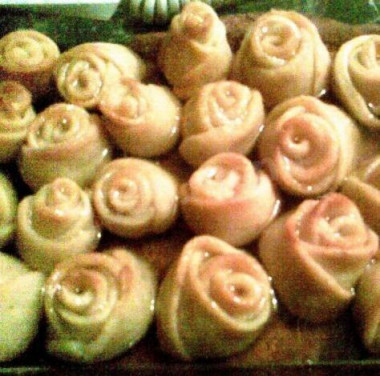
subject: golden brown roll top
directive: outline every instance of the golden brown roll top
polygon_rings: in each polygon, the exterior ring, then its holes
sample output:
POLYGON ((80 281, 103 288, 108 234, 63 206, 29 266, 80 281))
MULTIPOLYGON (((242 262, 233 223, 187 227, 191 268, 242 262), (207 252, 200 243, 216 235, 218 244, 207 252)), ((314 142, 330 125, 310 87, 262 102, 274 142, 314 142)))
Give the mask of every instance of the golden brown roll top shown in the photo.
POLYGON ((172 266, 161 284, 157 301, 157 314, 158 336, 161 348, 170 354, 184 360, 189 360, 227 356, 243 350, 253 343, 269 319, 272 311, 271 289, 268 277, 264 270, 255 258, 241 250, 237 249, 217 238, 210 236, 200 236, 187 241, 178 259, 172 266))
POLYGON ((117 82, 104 88, 99 105, 100 110, 105 118, 105 125, 113 140, 124 153, 139 157, 155 157, 166 153, 175 147, 179 136, 179 126, 181 105, 177 98, 166 87, 152 84, 146 85, 138 81, 124 77, 117 82))
POLYGON ((337 96, 353 117, 354 117, 363 125, 371 129, 376 130, 380 130, 380 67, 378 58, 380 47, 380 35, 371 35, 359 36, 348 41, 341 46, 336 55, 333 67, 333 87, 337 96))
POLYGON ((158 64, 165 76, 167 80, 173 87, 174 92, 180 99, 186 99, 190 97, 196 89, 204 84, 227 78, 229 73, 232 60, 232 52, 226 37, 226 30, 224 25, 210 5, 200 2, 191 2, 184 6, 181 13, 173 18, 168 33, 160 48, 158 59, 158 64))
POLYGON ((188 182, 182 185, 180 189, 180 204, 183 217, 190 228, 197 234, 209 234, 220 238, 235 246, 241 246, 253 241, 274 218, 278 214, 280 201, 274 185, 267 174, 253 165, 249 159, 239 153, 220 153, 209 159, 192 174, 188 182))
POLYGON ((36 190, 58 177, 67 177, 75 181, 83 187, 91 183, 98 168, 111 159, 111 149, 109 143, 104 134, 99 116, 89 113, 84 109, 75 105, 63 103, 58 103, 48 107, 38 115, 29 128, 25 143, 22 147, 20 162, 20 171, 23 178, 32 189, 36 190))
POLYGON ((289 310, 294 315, 312 322, 321 322, 334 319, 346 309, 354 297, 356 284, 368 264, 378 251, 379 243, 378 237, 365 223, 356 205, 344 195, 337 193, 331 193, 324 196, 319 200, 305 200, 296 209, 283 215, 277 219, 264 231, 259 243, 259 255, 268 273, 273 279, 273 286, 280 300, 289 310))
POLYGON ((327 89, 331 60, 329 53, 321 38, 315 25, 307 18, 299 13, 288 11, 272 10, 259 17, 247 32, 235 57, 233 63, 232 78, 260 91, 263 96, 265 105, 271 107, 289 98, 300 95, 320 96, 327 89))
POLYGON ((275 107, 268 115, 265 121, 265 126, 258 143, 260 161, 266 166, 272 177, 281 188, 291 194, 304 197, 316 196, 337 189, 348 174, 352 171, 358 152, 360 133, 352 119, 337 107, 327 104, 316 98, 309 96, 301 96, 287 100, 275 107))
POLYGON ((52 87, 52 73, 60 53, 59 49, 55 42, 47 36, 37 31, 25 29, 27 30, 18 30, 7 34, 0 39, 0 80, 15 80, 20 82, 32 92, 37 97, 48 93, 52 87))
POLYGON ((64 52, 60 57, 56 65, 54 72, 54 76, 57 87, 60 93, 67 102, 86 108, 94 108, 98 105, 102 91, 109 84, 111 84, 124 76, 140 80, 145 76, 146 70, 145 64, 137 54, 127 47, 122 45, 112 43, 100 42, 92 42, 78 45, 64 52))
POLYGON ((16 81, 1 81, 0 84, 0 163, 4 163, 9 162, 16 158, 20 150, 22 144, 25 138, 30 124, 36 116, 32 103, 32 96, 29 90, 23 85, 16 81))
POLYGON ((90 363, 113 358, 125 352, 144 336, 153 319, 154 307, 157 285, 156 277, 151 266, 146 261, 135 254, 123 248, 114 248, 102 253, 89 253, 77 255, 57 265, 47 281, 44 302, 48 328, 46 343, 47 350, 51 355, 68 360, 81 363, 90 363))
POLYGON ((78 253, 92 252, 97 246, 100 239, 100 230, 95 220, 94 213, 89 195, 84 191, 73 181, 67 178, 57 178, 51 183, 44 186, 33 195, 25 197, 18 206, 17 225, 17 246, 19 253, 26 263, 34 269, 49 273, 53 270, 55 264, 78 253))
POLYGON ((182 111, 181 120, 181 127, 182 141, 179 147, 180 154, 188 163, 194 166, 198 166, 214 155, 221 152, 238 152, 246 155, 251 151, 262 128, 265 116, 261 93, 237 82, 222 80, 202 86, 186 103, 182 111))

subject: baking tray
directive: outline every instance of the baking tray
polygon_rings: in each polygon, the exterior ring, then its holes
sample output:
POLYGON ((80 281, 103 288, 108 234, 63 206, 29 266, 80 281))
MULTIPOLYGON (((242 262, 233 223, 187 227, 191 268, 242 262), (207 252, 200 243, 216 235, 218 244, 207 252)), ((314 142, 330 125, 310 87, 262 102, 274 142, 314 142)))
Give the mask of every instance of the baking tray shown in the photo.
MULTIPOLYGON (((92 365, 79 365, 61 361, 46 355, 43 348, 44 332, 40 333, 27 352, 12 362, 0 364, 0 374, 9 375, 167 375, 243 374, 266 375, 375 375, 380 373, 380 359, 369 355, 362 345, 355 328, 350 311, 341 316, 336 321, 321 325, 312 325, 291 317, 281 305, 278 310, 260 337, 247 351, 224 359, 193 362, 189 363, 181 362, 163 354, 159 349, 154 326, 139 343, 125 354, 113 360, 92 365)), ((154 62, 157 51, 165 32, 163 28, 131 25, 126 22, 122 14, 118 14, 109 23, 58 17, 52 18, 15 12, 0 15, 0 34, 2 35, 17 28, 28 27, 44 32, 57 41, 62 50, 85 41, 102 40, 128 44, 147 61, 154 62)), ((190 235, 183 223, 179 222, 176 227, 164 235, 153 237, 143 241, 136 241, 130 244, 153 262, 162 275, 185 241, 190 235), (155 250, 160 247, 160 256, 155 250)), ((342 43, 355 36, 368 33, 380 33, 380 24, 373 22, 354 25, 327 18, 316 16, 315 12, 309 16, 314 21, 332 55, 342 43)), ((248 26, 260 13, 245 13, 236 18, 235 14, 248 9, 243 7, 233 10, 234 14, 222 15, 227 28, 229 41, 233 49, 236 50, 248 26)), ((186 166, 172 154, 160 160, 171 169, 186 171, 186 166)), ((22 191, 27 189, 20 179, 14 176, 22 191)), ((8 172, 14 175, 13 167, 9 166, 8 172)))

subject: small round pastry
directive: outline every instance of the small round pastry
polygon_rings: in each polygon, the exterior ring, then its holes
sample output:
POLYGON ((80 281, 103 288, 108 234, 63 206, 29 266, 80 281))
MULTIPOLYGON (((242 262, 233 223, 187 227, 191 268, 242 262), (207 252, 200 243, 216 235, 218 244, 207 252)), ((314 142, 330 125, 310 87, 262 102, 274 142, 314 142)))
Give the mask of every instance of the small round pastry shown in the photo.
POLYGON ((0 249, 10 242, 14 235, 16 228, 16 223, 17 207, 18 203, 17 194, 15 188, 11 182, 6 175, 0 172, 0 249))
POLYGON ((360 136, 359 130, 351 118, 337 107, 327 104, 312 96, 300 96, 288 100, 275 107, 268 115, 266 119, 264 129, 258 141, 259 158, 268 169, 273 179, 282 189, 290 194, 305 197, 315 196, 337 189, 344 179, 352 170, 356 161, 360 136))
POLYGON ((335 319, 339 315, 346 309, 354 297, 354 287, 368 264, 378 251, 379 243, 378 237, 365 223, 356 205, 348 197, 336 192, 324 196, 319 200, 305 200, 295 209, 281 216, 265 229, 259 241, 259 256, 272 280, 273 286, 279 299, 293 315, 311 322, 319 323, 335 319))
POLYGON ((223 152, 238 152, 246 155, 251 151, 262 128, 264 120, 264 108, 261 93, 237 82, 224 80, 207 84, 202 87, 188 100, 183 109, 181 117, 181 127, 182 141, 179 148, 180 153, 186 162, 194 166, 198 166, 214 155, 223 152))
POLYGON ((36 114, 32 105, 32 96, 29 90, 17 81, 1 81, 0 84, 0 163, 6 163, 16 158, 27 133, 28 127, 36 116, 36 114))
POLYGON ((28 347, 37 335, 40 321, 43 315, 43 290, 45 279, 43 274, 39 272, 30 271, 24 263, 14 257, 0 252, 0 326, 0 362, 11 361, 26 351, 28 347))
POLYGON ((124 77, 117 82, 104 88, 99 105, 99 109, 105 117, 105 125, 109 133, 116 144, 125 154, 147 158, 160 156, 168 152, 176 145, 179 135, 179 125, 181 104, 167 87, 151 84, 145 85, 138 81, 124 77))
POLYGON ((377 261, 365 270, 359 281, 356 291, 356 296, 353 307, 353 311, 356 324, 363 343, 369 352, 376 354, 380 354, 380 271, 380 262, 377 261))
POLYGON ((209 159, 192 174, 188 182, 180 186, 180 206, 183 217, 190 228, 197 234, 209 234, 220 238, 234 246, 242 246, 254 240, 279 212, 280 202, 276 189, 267 173, 254 167, 250 160, 241 154, 235 153, 220 153, 209 159))
POLYGON ((160 287, 157 302, 156 316, 159 342, 162 350, 178 358, 189 361, 200 358, 206 358, 225 357, 244 350, 255 341, 270 318, 272 310, 272 299, 271 288, 268 276, 260 264, 254 257, 243 251, 235 248, 218 238, 204 235, 189 240, 185 245, 177 261, 171 266, 160 287))
POLYGON ((67 178, 57 178, 51 183, 44 186, 33 195, 26 196, 18 206, 16 239, 19 253, 24 261, 34 269, 47 273, 51 272, 57 263, 78 253, 83 253, 95 250, 100 240, 100 229, 95 220, 94 213, 89 195, 84 191, 73 181, 67 178))
POLYGON ((60 54, 59 48, 55 42, 47 36, 37 31, 25 29, 27 30, 18 30, 7 34, 0 39, 0 80, 13 80, 18 81, 26 87, 37 97, 47 94, 51 90, 52 86, 51 81, 53 69, 60 54))
POLYGON ((315 25, 307 18, 299 13, 291 11, 272 10, 259 17, 247 32, 233 61, 232 78, 260 91, 263 96, 265 105, 271 107, 287 99, 300 95, 320 96, 327 90, 331 61, 329 53, 321 38, 315 25))
POLYGON ((86 108, 91 109, 97 106, 104 88, 107 84, 111 84, 124 76, 140 80, 145 76, 146 70, 145 64, 140 57, 127 47, 119 44, 100 42, 93 42, 78 45, 68 50, 61 55, 57 62, 54 72, 54 76, 58 90, 65 100, 70 103, 86 108))
POLYGON ((21 174, 26 183, 35 191, 58 177, 69 177, 83 187, 91 183, 98 168, 110 160, 111 148, 102 129, 102 124, 99 116, 89 113, 84 109, 74 105, 63 103, 58 103, 48 107, 38 115, 29 128, 25 142, 21 150, 19 165, 21 174))
POLYGON ((362 167, 346 178, 342 184, 341 189, 342 193, 343 193, 354 201, 359 208, 362 215, 369 226, 380 235, 380 154, 370 160, 362 167))
POLYGON ((180 99, 188 99, 194 92, 198 88, 208 83, 224 79, 226 79, 230 71, 232 60, 232 52, 227 40, 225 26, 210 5, 196 1, 188 3, 184 6, 180 14, 176 15, 171 22, 170 28, 159 50, 158 65, 168 81, 173 87, 174 92, 180 99))
POLYGON ((153 319, 157 287, 156 276, 150 264, 139 256, 122 248, 112 248, 106 252, 79 254, 58 264, 46 282, 45 302, 45 309, 47 320, 47 331, 46 346, 48 353, 57 357, 79 363, 92 363, 113 358, 125 352, 145 335, 153 319))
POLYGON ((341 46, 336 55, 333 66, 333 88, 336 95, 352 116, 358 120, 361 124, 371 129, 380 130, 380 67, 378 57, 380 46, 380 35, 363 35, 352 39, 341 46))
POLYGON ((161 167, 151 161, 135 158, 118 158, 109 163, 99 172, 93 186, 92 194, 94 208, 102 225, 110 232, 125 238, 139 238, 146 235, 163 233, 174 224, 177 217, 178 207, 178 184, 174 177, 161 167))

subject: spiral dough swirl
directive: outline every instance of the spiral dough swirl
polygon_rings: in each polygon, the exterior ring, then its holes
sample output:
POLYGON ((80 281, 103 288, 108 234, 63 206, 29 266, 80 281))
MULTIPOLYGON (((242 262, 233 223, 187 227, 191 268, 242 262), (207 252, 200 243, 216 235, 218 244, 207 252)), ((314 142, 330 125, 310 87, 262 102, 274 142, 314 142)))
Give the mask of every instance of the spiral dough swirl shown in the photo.
POLYGON ((268 107, 272 107, 287 99, 300 95, 320 96, 326 90, 330 70, 331 60, 328 50, 323 43, 316 27, 308 18, 296 12, 272 10, 259 17, 247 32, 235 57, 232 70, 232 78, 260 91, 264 98, 264 102, 268 107))
POLYGON ((209 234, 220 238, 235 246, 239 246, 252 242, 277 214, 279 207, 279 198, 274 185, 266 173, 255 168, 246 156, 236 153, 219 153, 205 162, 193 173, 188 182, 180 186, 180 206, 183 217, 191 229, 198 234, 209 234))
POLYGON ((161 285, 157 302, 157 310, 158 332, 160 343, 163 350, 177 357, 187 360, 202 358, 227 356, 242 350, 253 342, 270 317, 271 311, 271 290, 268 277, 263 269, 255 258, 219 239, 211 236, 200 236, 192 239, 186 243, 177 261, 169 271, 161 285))
POLYGON ((183 109, 181 117, 181 130, 183 138, 179 150, 183 158, 191 165, 198 166, 212 156, 218 153, 228 151, 247 154, 251 151, 262 128, 264 120, 264 108, 261 95, 259 92, 237 82, 224 80, 204 85, 200 90, 189 99, 183 109))
POLYGON ((335 106, 326 104, 316 98, 308 96, 300 96, 286 101, 274 108, 268 115, 258 146, 260 159, 268 168, 271 175, 281 188, 292 194, 305 197, 318 195, 336 189, 353 168, 357 151, 357 144, 359 137, 359 132, 353 121, 343 112, 335 106))
POLYGON ((22 145, 20 167, 21 174, 30 187, 35 190, 61 176, 70 178, 82 186, 90 184, 98 168, 110 159, 110 146, 101 128, 101 122, 99 116, 91 115, 85 110, 77 106, 64 103, 57 103, 49 107, 40 113, 30 126, 26 139, 26 143, 22 145))
POLYGON ((138 55, 125 46, 117 44, 101 42, 96 42, 92 43, 85 43, 74 47, 62 54, 57 63, 54 73, 56 84, 59 91, 66 101, 85 108, 94 108, 98 105, 103 89, 124 76, 136 79, 142 79, 145 74, 145 65, 138 55))
POLYGON ((134 158, 121 158, 112 161, 101 170, 93 186, 93 201, 95 209, 103 226, 113 233, 126 238, 137 238, 153 233, 161 233, 167 230, 174 222, 177 216, 178 206, 178 189, 177 184, 173 177, 162 168, 150 161, 134 158))
POLYGON ((350 113, 354 117, 363 125, 376 130, 380 129, 380 100, 378 95, 380 88, 380 75, 379 70, 380 66, 378 57, 380 49, 380 35, 364 35, 352 39, 341 46, 334 61, 333 72, 333 87, 337 96, 350 113))
POLYGON ((305 200, 293 211, 286 213, 271 224, 264 231, 259 243, 259 255, 269 274, 273 279, 273 285, 280 299, 294 315, 313 322, 322 322, 336 318, 342 311, 346 309, 354 296, 354 287, 369 262, 377 254, 379 242, 378 237, 365 223, 356 205, 345 196, 339 193, 331 193, 324 196, 319 200, 305 200))
POLYGON ((46 284, 45 303, 48 325, 48 336, 46 342, 46 346, 49 353, 61 358, 82 363, 88 363, 110 359, 126 351, 144 336, 153 318, 153 310, 157 284, 155 275, 151 267, 147 262, 136 255, 122 248, 115 248, 103 253, 89 253, 77 255, 57 265, 46 284))
POLYGON ((22 258, 33 268, 48 273, 53 269, 55 264, 77 253, 89 252, 95 249, 100 239, 100 233, 99 228, 95 221, 90 199, 87 193, 82 190, 74 181, 66 178, 57 178, 51 183, 42 187, 35 195, 24 198, 19 205, 17 225, 17 247, 22 258))
POLYGON ((0 80, 14 80, 19 81, 31 91, 36 96, 45 94, 51 89, 50 84, 53 68, 60 54, 60 52, 55 42, 45 35, 39 32, 32 30, 18 30, 5 35, 0 41, 0 80))

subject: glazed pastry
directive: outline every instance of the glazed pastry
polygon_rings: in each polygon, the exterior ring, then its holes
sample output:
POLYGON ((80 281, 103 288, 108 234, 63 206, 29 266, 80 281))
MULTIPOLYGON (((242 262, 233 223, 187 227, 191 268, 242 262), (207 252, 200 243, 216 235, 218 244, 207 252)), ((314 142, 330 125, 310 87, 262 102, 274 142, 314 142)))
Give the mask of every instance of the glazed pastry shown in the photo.
POLYGON ((346 178, 341 187, 342 192, 353 200, 359 208, 367 224, 380 235, 380 155, 370 160, 364 167, 363 167, 354 172, 353 174, 346 178))
POLYGON ((220 238, 235 246, 241 246, 253 241, 274 218, 278 214, 280 201, 273 183, 267 174, 253 166, 249 159, 239 153, 220 153, 209 159, 194 172, 187 183, 183 184, 180 189, 180 206, 183 217, 190 228, 197 234, 209 234, 220 238))
POLYGON ((320 36, 316 27, 311 21, 301 14, 291 11, 272 10, 259 17, 247 32, 234 59, 232 73, 234 79, 259 90, 263 96, 265 105, 271 107, 287 99, 300 95, 320 96, 327 89, 331 60, 329 53, 320 36))
POLYGON ((264 120, 264 108, 261 95, 259 92, 237 82, 231 81, 219 81, 214 83, 206 84, 195 93, 188 101, 182 110, 181 123, 182 140, 179 150, 182 157, 191 165, 198 166, 214 155, 221 152, 238 152, 246 155, 251 151, 262 128, 264 120))
POLYGON ((59 49, 55 42, 47 36, 34 30, 18 30, 7 34, 0 39, 0 80, 15 80, 20 82, 32 92, 34 96, 38 97, 47 94, 51 89, 51 84, 52 72, 60 53, 59 49))
POLYGON ((95 181, 92 194, 94 207, 101 223, 108 231, 124 238, 139 238, 149 234, 157 234, 165 231, 172 226, 177 217, 178 207, 178 190, 177 183, 173 176, 161 167, 150 161, 136 158, 120 158, 114 160, 105 166, 99 173, 95 181))
POLYGON ((81 186, 86 186, 91 183, 98 168, 110 160, 110 146, 103 132, 100 118, 96 115, 90 114, 84 109, 77 106, 63 103, 57 103, 47 108, 37 116, 30 126, 27 134, 26 141, 21 150, 20 171, 25 182, 35 191, 58 177, 68 177, 75 181, 81 186))
POLYGON ((258 147, 260 160, 268 169, 274 181, 284 190, 293 195, 305 197, 316 196, 337 189, 344 179, 353 169, 358 148, 360 136, 358 129, 350 117, 343 112, 337 107, 327 104, 316 98, 309 96, 300 96, 286 101, 277 106, 271 111, 266 119, 264 129, 259 140, 258 147))
POLYGON ((0 84, 0 163, 6 163, 16 158, 27 133, 28 127, 34 119, 36 115, 32 103, 32 97, 30 91, 24 86, 16 81, 1 81, 0 84))
POLYGON ((198 88, 205 84, 227 78, 229 73, 232 60, 232 52, 226 37, 226 30, 224 25, 210 5, 199 2, 191 2, 184 6, 180 14, 175 16, 172 20, 169 31, 160 48, 158 59, 158 65, 168 81, 173 87, 174 92, 180 99, 188 99, 194 92, 198 88))
POLYGON ((43 273, 30 271, 21 261, 9 255, 0 252, 0 326, 0 362, 12 360, 25 352, 37 334, 41 317, 43 313, 43 288, 45 279, 43 273))
POLYGON ((110 43, 98 42, 81 44, 70 49, 62 54, 57 63, 54 73, 56 84, 60 93, 67 102, 86 108, 95 108, 98 104, 99 100, 104 88, 109 84, 112 84, 124 76, 137 79, 141 79, 145 76, 146 68, 145 64, 140 57, 127 47, 122 45, 110 43))
POLYGON ((15 232, 16 226, 17 204, 18 204, 17 195, 15 188, 11 182, 6 175, 0 172, 0 249, 4 247, 5 245, 11 241, 15 232))
POLYGON ((46 284, 45 303, 45 310, 47 317, 47 332, 46 347, 49 354, 63 359, 81 363, 91 363, 113 358, 125 352, 144 336, 152 321, 153 317, 157 285, 156 277, 150 264, 138 256, 122 248, 113 248, 107 252, 79 254, 57 265, 46 284))
POLYGON ((95 220, 90 198, 88 194, 84 191, 73 181, 67 178, 57 178, 51 183, 44 186, 33 195, 25 197, 19 204, 17 218, 17 248, 24 261, 34 269, 47 273, 51 272, 57 263, 78 253, 92 252, 97 246, 100 239, 100 230, 95 220))
POLYGON ((252 256, 240 250, 217 238, 210 236, 200 236, 192 239, 186 243, 178 259, 169 270, 160 287, 157 303, 157 319, 158 337, 162 350, 182 360, 193 360, 199 358, 211 358, 228 356, 243 350, 253 343, 269 319, 272 311, 272 302, 271 289, 268 276, 257 260, 252 256))
POLYGON ((359 210, 353 202, 345 196, 339 193, 331 193, 324 196, 319 200, 305 200, 296 209, 283 215, 277 219, 264 230, 259 242, 259 256, 272 280, 277 296, 293 315, 311 322, 322 322, 334 319, 346 309, 354 296, 354 287, 367 266, 378 250, 379 244, 378 237, 364 222, 359 210))
POLYGON ((356 297, 353 308, 354 315, 358 330, 364 345, 371 353, 378 354, 380 353, 380 283, 380 262, 376 261, 375 263, 365 270, 358 284, 356 297))
POLYGON ((141 157, 155 157, 166 153, 176 145, 178 139, 179 133, 180 104, 176 97, 165 87, 151 84, 145 85, 135 80, 124 77, 116 83, 103 90, 99 108, 102 113, 105 117, 105 125, 114 141, 125 154, 141 157))
POLYGON ((380 86, 379 72, 378 51, 380 47, 380 35, 364 35, 352 39, 342 45, 336 55, 333 67, 333 86, 334 92, 353 117, 366 127, 376 130, 380 130, 380 98, 379 94, 380 86))

